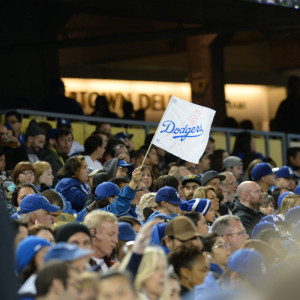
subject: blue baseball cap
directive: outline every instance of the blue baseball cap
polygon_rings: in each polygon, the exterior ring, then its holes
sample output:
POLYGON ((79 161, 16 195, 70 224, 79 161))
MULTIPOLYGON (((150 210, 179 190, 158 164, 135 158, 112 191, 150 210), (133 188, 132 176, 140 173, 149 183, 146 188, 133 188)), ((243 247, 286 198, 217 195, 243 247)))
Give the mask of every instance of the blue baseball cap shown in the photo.
POLYGON ((127 168, 132 167, 132 164, 128 164, 125 160, 120 159, 119 158, 118 163, 117 165, 123 167, 129 167, 127 168))
POLYGON ((51 247, 51 243, 47 240, 46 239, 34 236, 28 236, 20 242, 16 250, 15 255, 15 266, 17 274, 20 274, 34 256, 42 249, 47 246, 51 247))
POLYGON ((121 133, 116 133, 118 134, 114 135, 114 137, 119 139, 124 142, 125 138, 131 139, 133 136, 133 134, 129 134, 125 132, 119 132, 121 133))
POLYGON ((95 192, 96 196, 96 200, 104 199, 105 198, 110 196, 114 196, 114 195, 118 196, 120 192, 120 190, 116 184, 111 182, 104 182, 100 184, 99 184, 96 189, 95 192))
POLYGON ((280 217, 276 215, 268 215, 264 217, 259 221, 262 222, 270 222, 276 224, 279 222, 284 222, 284 220, 280 217))
POLYGON ((252 238, 254 238, 262 231, 266 229, 272 229, 276 231, 278 231, 278 228, 274 223, 265 221, 264 222, 260 222, 255 225, 252 232, 252 238))
POLYGON ((134 241, 137 235, 130 224, 125 222, 120 222, 118 223, 119 229, 118 240, 129 241, 134 241))
POLYGON ((120 167, 127 167, 130 174, 134 169, 134 166, 132 164, 128 164, 125 160, 119 159, 118 162, 117 166, 120 167))
POLYGON ((175 188, 168 186, 167 186, 160 188, 157 192, 157 193, 155 197, 155 202, 158 203, 164 201, 172 204, 179 205, 185 203, 185 201, 181 200, 177 191, 175 188))
POLYGON ((53 259, 56 259, 65 262, 73 261, 80 258, 89 255, 93 254, 93 250, 79 248, 77 245, 64 242, 60 242, 56 244, 51 246, 49 250, 47 252, 44 258, 44 264, 53 259))
POLYGON ((286 222, 291 225, 291 224, 296 223, 300 220, 300 206, 296 206, 292 208, 286 212, 285 217, 285 222, 286 222))
POLYGON ((58 119, 57 122, 57 128, 67 127, 70 128, 71 126, 71 121, 70 119, 60 118, 62 119, 58 119))
POLYGON ((264 259, 262 255, 258 251, 250 249, 240 249, 235 252, 230 256, 228 261, 227 266, 230 270, 234 271, 243 275, 256 287, 261 287, 266 279, 265 274, 266 276, 266 268, 264 259))
POLYGON ((300 195, 300 185, 299 185, 295 188, 294 192, 295 194, 300 195))
POLYGON ((292 168, 287 166, 284 166, 280 168, 279 169, 276 173, 276 178, 293 178, 297 177, 294 172, 292 168))
POLYGON ((56 128, 57 129, 49 129, 51 130, 47 131, 46 136, 46 140, 49 141, 49 139, 55 139, 56 135, 56 133, 60 130, 56 128))
POLYGON ((23 214, 35 211, 41 209, 42 209, 49 212, 56 212, 60 210, 60 207, 50 204, 50 202, 44 197, 38 194, 31 194, 26 196, 25 196, 22 200, 20 204, 18 214, 23 214))
POLYGON ((209 210, 212 203, 212 201, 207 199, 203 199, 197 198, 196 199, 192 199, 188 201, 188 202, 181 205, 180 204, 180 209, 184 211, 192 212, 196 211, 197 212, 203 213, 202 214, 204 217, 208 211, 209 210))
POLYGON ((294 194, 292 193, 294 192, 288 191, 283 193, 278 197, 277 204, 278 202, 278 207, 280 207, 283 199, 284 199, 284 197, 290 194, 294 194))
POLYGON ((272 170, 272 168, 269 163, 263 162, 258 164, 253 168, 251 172, 251 176, 254 181, 256 181, 260 179, 265 176, 270 175, 275 173, 272 170))

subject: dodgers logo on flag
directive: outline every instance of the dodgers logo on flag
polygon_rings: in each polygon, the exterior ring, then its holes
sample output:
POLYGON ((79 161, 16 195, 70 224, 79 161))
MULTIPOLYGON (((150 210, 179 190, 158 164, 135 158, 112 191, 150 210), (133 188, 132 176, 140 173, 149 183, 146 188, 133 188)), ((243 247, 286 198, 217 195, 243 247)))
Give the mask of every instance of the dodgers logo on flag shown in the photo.
POLYGON ((200 158, 205 150, 209 137, 211 125, 215 114, 214 110, 192 103, 186 101, 176 97, 172 96, 158 127, 152 141, 153 144, 187 161, 198 164, 200 158))

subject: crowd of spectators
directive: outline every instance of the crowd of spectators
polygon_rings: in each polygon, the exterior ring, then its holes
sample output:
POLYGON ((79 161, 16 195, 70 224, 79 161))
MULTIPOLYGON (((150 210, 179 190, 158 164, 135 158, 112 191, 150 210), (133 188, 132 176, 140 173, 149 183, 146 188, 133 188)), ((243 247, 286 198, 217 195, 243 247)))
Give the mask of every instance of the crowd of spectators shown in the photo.
POLYGON ((110 123, 100 123, 82 145, 73 139, 71 122, 65 119, 59 120, 55 129, 48 124, 31 121, 25 132, 21 132, 22 117, 16 112, 6 113, 4 124, 0 124, 0 219, 2 223, 1 262, 3 269, 1 281, 2 299, 18 299, 54 300, 58 299, 105 300, 118 299, 122 300, 235 299, 297 299, 299 292, 296 272, 300 272, 300 147, 289 148, 287 152, 287 165, 278 167, 273 160, 256 152, 254 140, 249 132, 243 132, 237 135, 232 153, 214 147, 214 139, 210 137, 207 147, 198 164, 184 161, 153 145, 147 153, 153 135, 146 136, 145 145, 135 150, 133 136, 124 131, 112 136, 110 123))

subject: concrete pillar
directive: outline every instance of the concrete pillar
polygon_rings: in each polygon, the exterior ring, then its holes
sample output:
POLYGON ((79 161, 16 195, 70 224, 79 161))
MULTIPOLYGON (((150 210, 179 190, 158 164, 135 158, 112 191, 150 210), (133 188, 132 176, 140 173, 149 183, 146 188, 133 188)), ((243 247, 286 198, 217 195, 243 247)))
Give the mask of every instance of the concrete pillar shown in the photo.
POLYGON ((199 36, 191 37, 187 38, 188 54, 189 74, 192 90, 192 102, 204 106, 214 109, 217 113, 214 119, 214 126, 219 126, 226 115, 224 87, 225 82, 224 73, 223 48, 224 44, 228 37, 220 37, 216 34, 208 34, 199 36))

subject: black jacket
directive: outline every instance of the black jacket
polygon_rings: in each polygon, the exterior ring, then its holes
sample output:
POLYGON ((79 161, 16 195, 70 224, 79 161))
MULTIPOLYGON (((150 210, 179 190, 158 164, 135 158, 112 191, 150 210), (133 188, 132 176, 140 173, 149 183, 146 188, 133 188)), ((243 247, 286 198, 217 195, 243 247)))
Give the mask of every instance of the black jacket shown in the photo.
POLYGON ((250 239, 252 236, 252 231, 255 225, 260 222, 260 220, 266 215, 260 211, 256 211, 250 208, 239 202, 236 202, 232 212, 233 214, 234 215, 239 217, 246 231, 250 239))

